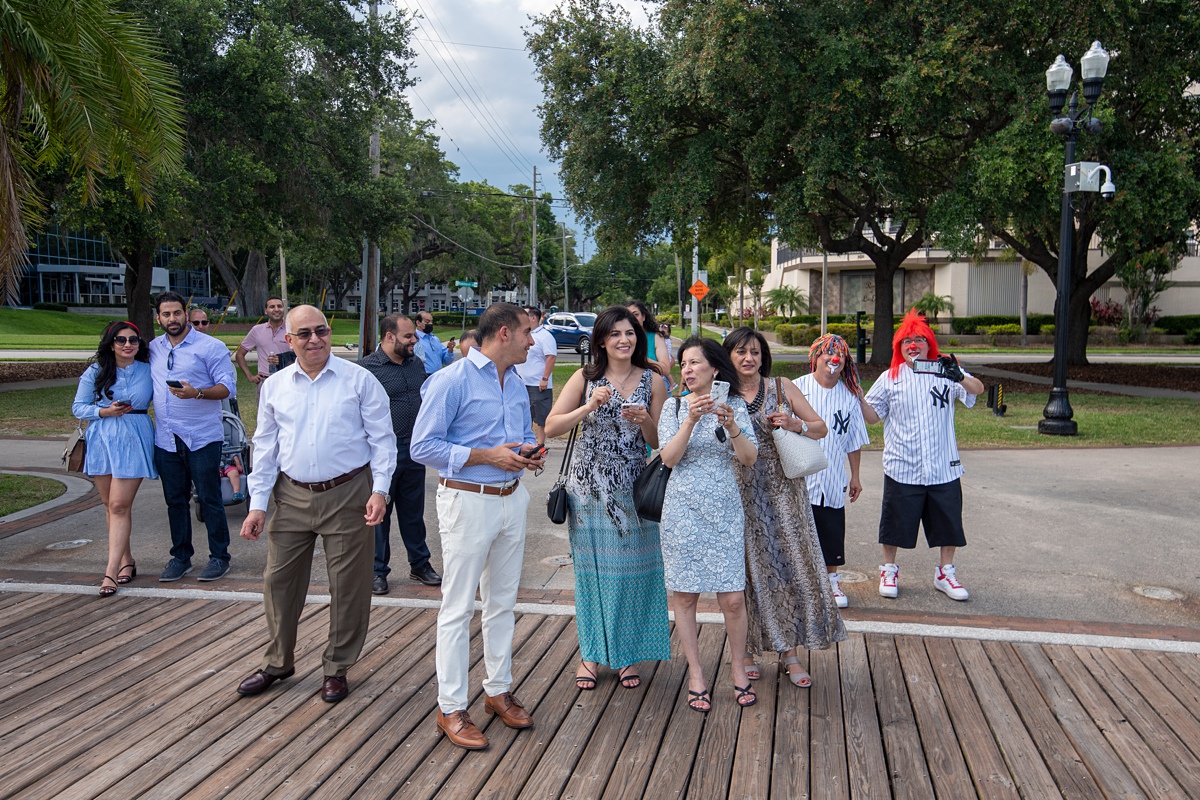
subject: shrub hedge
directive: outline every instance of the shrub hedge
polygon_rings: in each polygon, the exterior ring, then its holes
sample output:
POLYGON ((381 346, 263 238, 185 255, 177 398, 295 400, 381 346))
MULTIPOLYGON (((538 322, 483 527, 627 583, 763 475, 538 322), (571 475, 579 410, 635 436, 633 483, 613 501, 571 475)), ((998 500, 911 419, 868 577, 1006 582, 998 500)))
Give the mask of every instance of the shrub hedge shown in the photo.
POLYGON ((64 312, 67 312, 69 307, 65 304, 55 303, 48 303, 40 302, 33 304, 33 310, 64 312))
POLYGON ((1200 345, 1200 328, 1196 328, 1187 332, 1184 336, 1184 343, 1188 345, 1200 345))
MULTIPOLYGON (((970 335, 984 333, 980 328, 1004 325, 1017 325, 1016 333, 1020 332, 1020 316, 1004 315, 976 315, 978 316, 958 317, 951 320, 952 331, 959 334, 970 335)), ((1032 335, 1044 331, 1044 326, 1053 323, 1054 317, 1050 314, 1032 314, 1027 316, 1027 332, 1032 335)))
POLYGON ((1155 321, 1155 326, 1164 330, 1165 333, 1173 335, 1188 335, 1200 328, 1200 314, 1186 315, 1164 316, 1155 321))

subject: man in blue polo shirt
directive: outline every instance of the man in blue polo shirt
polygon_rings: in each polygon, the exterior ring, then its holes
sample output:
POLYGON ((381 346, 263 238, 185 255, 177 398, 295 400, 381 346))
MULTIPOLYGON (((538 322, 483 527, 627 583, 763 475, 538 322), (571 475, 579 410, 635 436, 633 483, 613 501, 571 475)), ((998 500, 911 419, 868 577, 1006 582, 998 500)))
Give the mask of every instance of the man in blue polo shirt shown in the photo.
POLYGON ((415 354, 424 364, 426 374, 431 375, 454 361, 455 338, 451 338, 445 344, 441 343, 433 333, 434 326, 432 316, 428 311, 420 311, 415 316, 417 342, 415 348, 415 354))
POLYGON ((236 384, 228 347, 218 339, 204 335, 188 323, 183 296, 169 290, 156 298, 157 321, 166 332, 150 342, 150 362, 154 393, 155 431, 155 460, 166 501, 172 541, 171 558, 159 581, 177 581, 192 570, 193 549, 190 510, 191 485, 195 486, 208 534, 210 559, 197 579, 209 582, 223 577, 229 569, 229 531, 222 498, 219 467, 223 437, 221 400, 236 396, 236 384))

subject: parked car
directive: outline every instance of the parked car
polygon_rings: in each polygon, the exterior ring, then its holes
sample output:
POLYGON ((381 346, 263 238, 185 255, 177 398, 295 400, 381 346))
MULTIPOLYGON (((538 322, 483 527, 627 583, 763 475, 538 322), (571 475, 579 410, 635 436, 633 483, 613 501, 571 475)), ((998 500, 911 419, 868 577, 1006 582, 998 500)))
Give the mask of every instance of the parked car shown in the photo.
POLYGON ((573 347, 577 353, 590 353, 590 344, 596 315, 591 313, 572 313, 560 312, 549 315, 546 320, 545 325, 554 337, 559 346, 573 347))

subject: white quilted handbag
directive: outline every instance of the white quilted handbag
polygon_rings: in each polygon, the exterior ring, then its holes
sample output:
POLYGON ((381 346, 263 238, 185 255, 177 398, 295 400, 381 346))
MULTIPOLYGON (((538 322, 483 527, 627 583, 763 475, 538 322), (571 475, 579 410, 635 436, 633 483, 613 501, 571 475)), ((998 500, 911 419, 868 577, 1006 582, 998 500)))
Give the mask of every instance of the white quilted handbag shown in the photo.
MULTIPOLYGON (((773 440, 780 459, 784 475, 789 479, 794 479, 817 473, 828 467, 828 461, 818 441, 784 428, 774 428, 772 432, 773 440)), ((776 378, 777 403, 781 406, 786 402, 780 378, 776 378)))

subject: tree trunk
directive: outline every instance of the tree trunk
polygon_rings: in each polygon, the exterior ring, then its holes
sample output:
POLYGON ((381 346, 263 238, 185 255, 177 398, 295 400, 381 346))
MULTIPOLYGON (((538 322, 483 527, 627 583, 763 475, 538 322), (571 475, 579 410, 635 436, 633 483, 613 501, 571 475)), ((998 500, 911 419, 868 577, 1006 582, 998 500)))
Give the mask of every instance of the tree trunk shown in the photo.
POLYGON ((268 291, 268 272, 266 258, 264 252, 258 249, 251 249, 247 256, 245 271, 243 276, 241 300, 238 304, 241 311, 240 316, 250 316, 262 314, 265 308, 268 291))
POLYGON ((893 279, 897 265, 890 263, 885 254, 885 260, 875 263, 874 286, 875 290, 874 311, 874 321, 871 339, 871 356, 868 363, 885 366, 891 364, 893 329, 893 304, 894 300, 893 279))
POLYGON ((125 274, 126 304, 128 321, 133 322, 142 331, 145 338, 153 338, 155 334, 152 291, 154 258, 157 242, 146 240, 141 242, 130 252, 118 254, 126 263, 125 274))
POLYGON ((241 283, 237 278, 231 259, 217 244, 211 237, 206 237, 201 240, 202 248, 210 260, 230 292, 240 296, 241 292, 241 283))

